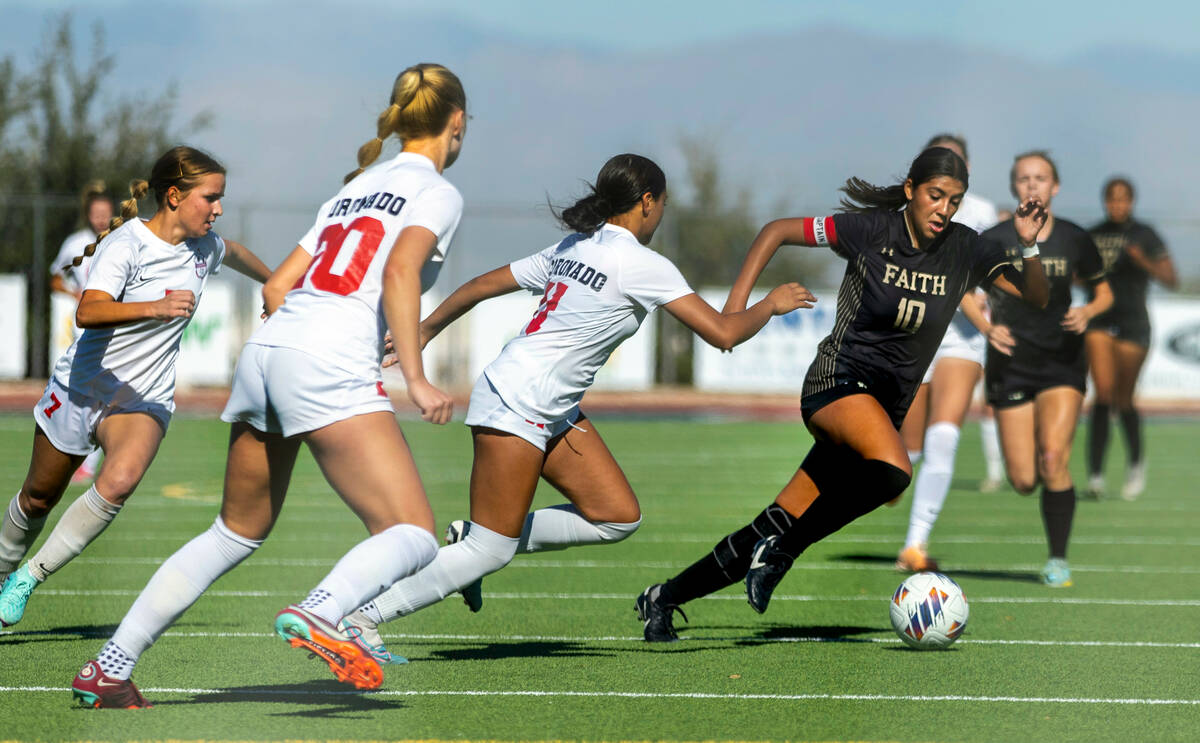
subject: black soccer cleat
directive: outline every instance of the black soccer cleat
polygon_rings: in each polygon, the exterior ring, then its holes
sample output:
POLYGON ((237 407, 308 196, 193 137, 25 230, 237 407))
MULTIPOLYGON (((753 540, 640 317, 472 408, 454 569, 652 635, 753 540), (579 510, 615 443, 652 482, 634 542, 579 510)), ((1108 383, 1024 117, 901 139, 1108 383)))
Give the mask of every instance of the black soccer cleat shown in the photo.
POLYGON ((793 564, 793 558, 775 548, 777 536, 771 535, 758 541, 753 551, 750 567, 745 577, 746 594, 749 604, 760 614, 765 612, 774 590, 793 564))
POLYGON ((676 642, 679 638, 673 626, 673 613, 678 611, 686 623, 687 618, 681 607, 661 600, 663 584, 655 584, 647 588, 636 598, 635 607, 639 619, 644 622, 644 639, 648 642, 676 642))

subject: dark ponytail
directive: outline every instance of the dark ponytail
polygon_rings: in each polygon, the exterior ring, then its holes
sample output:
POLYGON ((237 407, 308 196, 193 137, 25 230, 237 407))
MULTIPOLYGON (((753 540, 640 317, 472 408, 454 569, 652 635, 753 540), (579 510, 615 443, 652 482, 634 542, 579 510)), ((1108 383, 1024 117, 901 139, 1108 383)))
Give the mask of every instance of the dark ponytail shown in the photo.
POLYGON ((629 211, 639 204, 644 193, 649 193, 656 200, 665 192, 666 186, 665 174, 657 164, 647 158, 633 154, 622 154, 610 158, 601 169, 594 185, 589 184, 590 193, 579 200, 573 205, 558 211, 552 206, 556 218, 563 227, 572 231, 587 234, 593 233, 611 218, 629 211))
MULTIPOLYGON (((845 211, 862 212, 874 209, 898 210, 908 203, 903 182, 884 187, 876 186, 857 177, 851 177, 840 190, 847 195, 840 202, 845 211)), ((911 180, 914 188, 936 177, 947 176, 960 181, 965 189, 968 185, 968 173, 966 163, 958 154, 947 148, 935 146, 925 149, 911 164, 906 180, 911 180)))

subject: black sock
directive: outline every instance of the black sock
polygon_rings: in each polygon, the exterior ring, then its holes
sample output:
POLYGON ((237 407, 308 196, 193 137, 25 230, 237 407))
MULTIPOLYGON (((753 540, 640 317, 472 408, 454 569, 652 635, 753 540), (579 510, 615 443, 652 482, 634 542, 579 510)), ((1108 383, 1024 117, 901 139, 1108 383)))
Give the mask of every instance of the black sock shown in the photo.
POLYGON ((1044 487, 1041 496, 1041 509, 1051 558, 1066 558, 1068 545, 1076 503, 1076 497, 1074 487, 1059 491, 1053 491, 1044 487))
POLYGON ((793 518, 780 506, 773 504, 765 509, 747 525, 723 538, 708 554, 665 583, 661 594, 665 602, 678 605, 709 594, 742 580, 749 568, 752 550, 757 542, 765 536, 782 534, 793 522, 793 518))
POLYGON ((820 494, 784 535, 780 537, 775 546, 777 550, 795 559, 810 545, 822 539, 901 494, 908 486, 911 476, 903 470, 881 460, 865 459, 848 449, 833 453, 818 443, 801 466, 819 487, 820 494))
POLYGON ((1111 408, 1107 405, 1101 404, 1094 404, 1091 409, 1088 432, 1088 469, 1089 475, 1103 474, 1104 469, 1104 458, 1109 438, 1111 408))
POLYGON ((1130 465, 1140 464, 1142 459, 1142 436, 1140 415, 1135 408, 1121 409, 1119 414, 1125 438, 1130 465))

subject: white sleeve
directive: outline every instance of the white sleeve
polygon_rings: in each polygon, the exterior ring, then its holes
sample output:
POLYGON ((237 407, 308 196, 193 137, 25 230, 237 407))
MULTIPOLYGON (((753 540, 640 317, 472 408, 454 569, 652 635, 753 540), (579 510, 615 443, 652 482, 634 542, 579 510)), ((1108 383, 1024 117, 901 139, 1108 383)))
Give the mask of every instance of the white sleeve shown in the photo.
POLYGON ((444 258, 446 249, 459 223, 463 207, 463 201, 459 191, 447 183, 421 193, 412 206, 405 223, 405 227, 418 226, 428 229, 437 236, 437 252, 439 258, 444 258))
POLYGON ((327 214, 330 210, 334 202, 338 200, 336 197, 324 203, 319 209, 313 224, 307 232, 300 239, 297 244, 310 255, 314 255, 318 247, 317 242, 319 235, 317 229, 322 220, 322 215, 327 214))
POLYGON ((667 258, 646 248, 627 257, 622 262, 620 281, 622 292, 649 312, 664 304, 694 292, 675 265, 667 258))
POLYGON ((209 272, 211 274, 218 274, 223 264, 224 260, 227 254, 227 246, 225 241, 213 231, 209 236, 214 239, 214 244, 212 252, 213 260, 213 264, 209 272))
POLYGON ((119 301, 128 282, 139 270, 137 245, 132 242, 121 240, 102 242, 93 257, 91 267, 84 291, 93 290, 103 291, 119 301))
POLYGON ((538 253, 516 261, 510 264, 510 269, 519 286, 524 289, 540 294, 546 289, 550 276, 551 257, 558 247, 558 243, 538 253))

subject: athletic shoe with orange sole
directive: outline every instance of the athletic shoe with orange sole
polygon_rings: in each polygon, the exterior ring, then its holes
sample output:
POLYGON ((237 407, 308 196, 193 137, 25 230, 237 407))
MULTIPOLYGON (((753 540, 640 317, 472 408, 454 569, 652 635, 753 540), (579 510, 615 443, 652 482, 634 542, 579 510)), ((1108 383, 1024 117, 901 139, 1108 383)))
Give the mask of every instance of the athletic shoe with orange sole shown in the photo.
POLYGON ((899 554, 894 567, 899 571, 915 572, 938 571, 938 562, 929 557, 923 544, 904 547, 899 554))
POLYGON ((73 697, 86 706, 94 708, 122 708, 127 709, 148 708, 153 706, 142 695, 132 681, 112 678, 103 673, 97 661, 88 661, 75 678, 71 686, 73 697))
POLYGON ((378 663, 344 633, 329 623, 296 605, 289 605, 278 613, 275 619, 275 633, 293 647, 302 647, 326 662, 339 681, 353 685, 357 689, 369 690, 379 688, 383 680, 383 673, 378 663))

